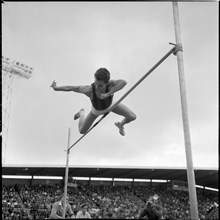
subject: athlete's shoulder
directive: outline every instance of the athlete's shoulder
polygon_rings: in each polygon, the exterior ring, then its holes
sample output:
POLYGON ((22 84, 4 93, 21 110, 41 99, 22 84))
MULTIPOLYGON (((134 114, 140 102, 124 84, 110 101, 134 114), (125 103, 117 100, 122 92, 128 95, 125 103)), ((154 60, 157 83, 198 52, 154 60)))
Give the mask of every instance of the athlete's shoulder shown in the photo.
POLYGON ((92 85, 82 85, 84 86, 79 86, 79 88, 80 92, 88 96, 90 96, 90 95, 92 91, 92 85))
POLYGON ((91 90, 92 89, 92 85, 83 85, 85 86, 80 86, 85 90, 91 90))

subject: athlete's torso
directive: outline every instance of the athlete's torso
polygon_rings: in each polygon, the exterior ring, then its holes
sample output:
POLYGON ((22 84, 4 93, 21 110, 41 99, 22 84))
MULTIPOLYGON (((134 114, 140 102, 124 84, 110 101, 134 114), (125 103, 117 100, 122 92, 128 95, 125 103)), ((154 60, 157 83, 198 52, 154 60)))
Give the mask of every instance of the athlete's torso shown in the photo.
MULTIPOLYGON (((99 98, 97 94, 96 95, 96 91, 94 83, 92 85, 91 83, 92 92, 92 96, 90 98, 91 102, 93 106, 96 110, 104 110, 108 108, 112 103, 113 97, 113 95, 111 95, 108 97, 104 99, 99 98)), ((108 92, 110 88, 109 87, 111 86, 107 85, 105 91, 106 94, 108 92)))

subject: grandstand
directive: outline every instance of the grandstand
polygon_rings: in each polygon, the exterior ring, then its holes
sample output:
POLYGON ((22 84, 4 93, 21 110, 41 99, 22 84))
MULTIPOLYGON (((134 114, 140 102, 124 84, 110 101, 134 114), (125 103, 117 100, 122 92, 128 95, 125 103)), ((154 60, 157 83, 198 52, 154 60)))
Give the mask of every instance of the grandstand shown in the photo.
MULTIPOLYGON (((187 173, 186 168, 180 168, 158 167, 130 167, 126 166, 122 167, 106 166, 69 166, 69 175, 76 177, 86 177, 90 178, 94 177, 99 178, 123 178, 134 179, 165 180, 175 180, 180 181, 187 182, 187 173)), ((65 174, 65 166, 51 166, 33 165, 29 166, 21 165, 17 166, 11 165, 7 165, 2 167, 2 175, 32 176, 30 177, 39 176, 59 176, 64 178, 65 174)), ((195 172, 196 184, 203 187, 207 187, 211 188, 218 189, 218 170, 214 168, 213 169, 207 168, 195 168, 195 172)))
MULTIPOLYGON (((190 219, 190 208, 188 203, 189 197, 187 190, 187 173, 186 168, 136 167, 120 167, 98 166, 69 166, 69 176, 68 193, 70 196, 70 201, 75 214, 80 209, 80 205, 84 203, 88 203, 90 215, 94 218, 111 218, 116 217, 120 219, 129 218, 137 218, 139 212, 150 195, 156 193, 159 195, 161 204, 164 209, 164 218, 190 219)), ((65 166, 28 166, 22 165, 16 166, 10 165, 4 165, 2 169, 3 180, 2 184, 2 194, 3 214, 2 219, 9 219, 12 212, 14 216, 19 215, 24 219, 48 219, 52 205, 56 200, 59 194, 64 190, 65 166), (15 204, 12 208, 5 203, 15 204)), ((218 208, 214 207, 214 204, 218 204, 218 169, 203 169, 195 168, 195 176, 197 187, 198 206, 200 219, 205 219, 206 215, 211 216, 213 220, 218 218, 218 208), (211 188, 217 189, 215 191, 207 190, 211 188)))

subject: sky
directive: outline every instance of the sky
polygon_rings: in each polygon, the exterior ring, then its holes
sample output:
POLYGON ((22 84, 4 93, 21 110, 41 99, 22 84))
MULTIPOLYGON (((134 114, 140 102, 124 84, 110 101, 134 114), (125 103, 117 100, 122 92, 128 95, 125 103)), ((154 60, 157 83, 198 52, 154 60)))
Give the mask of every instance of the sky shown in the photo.
MULTIPOLYGON (((66 150, 68 146, 68 130, 71 129, 70 144, 74 143, 81 135, 78 131, 78 122, 73 119, 74 114, 82 108, 88 113, 91 108, 90 100, 84 95, 79 93, 54 91, 50 86, 55 79, 58 86, 65 85, 89 85, 93 82, 95 70, 103 66, 110 71, 112 79, 124 79, 128 84, 113 96, 116 101, 130 88, 158 61, 173 47, 169 42, 175 43, 175 37, 172 2, 5 2, 2 6, 2 55, 21 62, 33 67, 34 71, 29 79, 13 77, 11 101, 8 129, 7 145, 3 150, 3 164, 12 165, 66 165, 66 150)), ((76 145, 71 149, 69 157, 69 166, 88 166, 171 167, 187 167, 184 140, 177 58, 172 54, 135 89, 121 102, 135 112, 137 119, 125 126, 126 136, 120 136, 114 122, 123 120, 121 116, 111 113, 76 145)), ((179 2, 178 6, 183 50, 183 58, 192 153, 194 167, 218 169, 218 80, 218 38, 218 2, 179 2)))

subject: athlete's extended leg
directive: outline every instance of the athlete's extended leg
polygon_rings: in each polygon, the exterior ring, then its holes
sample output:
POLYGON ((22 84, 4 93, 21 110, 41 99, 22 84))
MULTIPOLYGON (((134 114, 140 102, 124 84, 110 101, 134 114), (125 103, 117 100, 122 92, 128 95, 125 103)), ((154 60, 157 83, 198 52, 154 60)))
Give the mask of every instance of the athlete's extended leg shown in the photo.
POLYGON ((95 115, 90 111, 88 115, 85 118, 85 111, 86 110, 82 109, 77 113, 75 114, 74 119, 74 120, 79 119, 79 121, 78 125, 79 131, 81 134, 85 134, 91 126, 95 120, 98 116, 95 115))
POLYGON ((136 114, 132 111, 125 105, 121 103, 120 103, 111 111, 113 112, 120 115, 124 116, 124 120, 123 118, 121 122, 116 122, 115 124, 119 129, 120 134, 124 136, 125 134, 124 129, 124 125, 136 119, 136 114))

